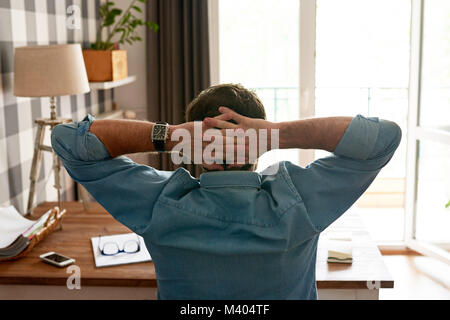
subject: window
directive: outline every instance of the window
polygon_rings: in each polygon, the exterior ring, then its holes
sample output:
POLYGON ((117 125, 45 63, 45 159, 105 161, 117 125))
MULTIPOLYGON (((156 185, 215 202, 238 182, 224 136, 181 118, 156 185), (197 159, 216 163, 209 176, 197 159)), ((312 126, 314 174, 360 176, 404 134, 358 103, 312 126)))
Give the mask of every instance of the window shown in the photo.
MULTIPOLYGON (((431 254, 450 263, 450 240, 446 229, 450 208, 450 173, 448 169, 450 138, 450 3, 446 0, 304 0, 263 1, 245 0, 217 0, 219 5, 220 82, 239 82, 256 91, 268 109, 268 118, 273 121, 282 121, 307 116, 355 115, 360 114, 393 120, 402 127, 403 135, 401 145, 391 161, 381 172, 372 185, 350 210, 358 210, 376 240, 402 240, 410 247, 425 254, 431 254)), ((268 154, 260 164, 260 168, 281 159, 303 164, 304 158, 293 150, 268 154)), ((318 151, 305 157, 309 161, 324 156, 327 152, 318 151)))
MULTIPOLYGON (((298 81, 299 59, 299 0, 291 0, 275 1, 269 0, 219 0, 219 36, 220 58, 220 83, 240 83, 247 88, 254 90, 265 105, 269 121, 284 121, 299 118, 298 81)), ((298 163, 298 150, 293 150, 270 151, 259 159, 258 170, 264 169, 270 164, 283 160, 288 160, 294 163, 298 163)))
POLYGON ((412 29, 412 45, 411 82, 409 116, 409 144, 407 158, 408 167, 406 203, 407 225, 406 243, 410 247, 424 254, 431 255, 450 264, 450 240, 448 229, 450 222, 450 173, 449 169, 450 147, 450 3, 445 0, 413 0, 412 29))
MULTIPOLYGON (((352 208, 359 212, 374 239, 382 241, 404 240, 404 207, 405 173, 409 72, 411 4, 409 0, 317 0, 316 37, 316 91, 315 112, 316 116, 352 116, 359 114, 366 116, 373 116, 394 121, 402 127, 403 138, 400 146, 390 163, 384 168, 371 186, 352 208)), ((318 151, 315 158, 323 156, 327 153, 318 151)))
MULTIPOLYGON (((393 120, 400 124, 406 137, 407 124, 411 4, 409 0, 317 0, 312 24, 300 26, 300 19, 311 19, 311 12, 301 13, 309 3, 293 0, 274 1, 264 0, 219 0, 219 15, 220 83, 239 82, 247 87, 254 89, 266 107, 269 120, 278 121, 298 119, 300 115, 300 77, 311 70, 300 66, 301 54, 306 50, 314 50, 300 44, 300 39, 315 39, 315 74, 308 78, 315 79, 315 92, 301 102, 308 104, 313 100, 307 114, 318 116, 351 115, 361 114, 393 120)), ((404 138, 399 149, 389 165, 385 168, 372 186, 353 208, 360 211, 374 238, 378 240, 403 240, 404 220, 404 201, 406 138, 404 138)), ((293 149, 267 153, 260 159, 258 169, 262 169, 275 161, 286 160, 299 163, 299 153, 293 149)), ((315 151, 315 158, 324 156, 327 152, 315 151)))

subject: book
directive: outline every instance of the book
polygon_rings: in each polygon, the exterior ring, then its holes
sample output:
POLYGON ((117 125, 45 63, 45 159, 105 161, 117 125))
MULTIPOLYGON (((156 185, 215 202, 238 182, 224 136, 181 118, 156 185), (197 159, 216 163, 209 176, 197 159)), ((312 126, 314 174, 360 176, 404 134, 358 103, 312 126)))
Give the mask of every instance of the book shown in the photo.
POLYGON ((16 210, 14 206, 10 206, 5 208, 0 208, 0 249, 6 248, 16 241, 18 237, 36 222, 25 218, 16 210))
POLYGON ((34 235, 40 231, 44 226, 51 211, 51 209, 43 215, 36 221, 30 220, 23 217, 13 206, 11 206, 4 208, 0 208, 0 258, 10 258, 16 256, 26 249, 34 235))
POLYGON ((7 247, 0 249, 0 258, 8 258, 13 257, 19 254, 24 250, 26 249, 29 243, 29 240, 25 237, 21 235, 19 236, 18 236, 16 240, 7 247))
POLYGON ((134 233, 127 233, 129 234, 124 234, 105 236, 101 236, 101 242, 99 247, 99 237, 95 237, 91 238, 92 247, 95 261, 96 267, 103 267, 127 264, 137 263, 151 261, 152 259, 145 245, 143 238, 134 233), (109 256, 101 254, 101 246, 107 243, 116 243, 119 249, 123 249, 124 243, 131 240, 138 241, 140 248, 139 252, 133 253, 119 253, 116 255, 109 256))
POLYGON ((350 264, 353 262, 352 249, 352 242, 348 240, 350 238, 345 237, 345 240, 335 240, 334 236, 332 239, 327 242, 328 252, 327 262, 332 263, 345 263, 350 264))

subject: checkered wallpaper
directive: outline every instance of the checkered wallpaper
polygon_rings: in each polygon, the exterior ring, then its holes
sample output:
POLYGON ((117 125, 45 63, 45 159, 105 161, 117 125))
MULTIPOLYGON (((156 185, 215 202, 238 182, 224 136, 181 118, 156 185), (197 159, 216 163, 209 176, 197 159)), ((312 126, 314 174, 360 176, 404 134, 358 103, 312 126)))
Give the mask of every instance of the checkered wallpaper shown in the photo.
MULTIPOLYGON (((26 210, 29 188, 29 177, 33 153, 33 148, 36 131, 35 118, 42 117, 50 117, 49 98, 16 98, 13 94, 13 67, 14 47, 29 45, 40 45, 74 43, 80 43, 86 48, 96 37, 98 11, 100 0, 0 0, 0 159, 0 206, 13 205, 23 214, 26 210), (67 13, 67 8, 73 5, 78 6, 79 10, 74 10, 81 23, 79 29, 67 29, 66 22, 72 12, 67 13)), ((112 110, 113 90, 95 91, 82 95, 58 97, 57 102, 58 115, 71 118, 75 121, 81 120, 88 113, 96 114, 112 110)), ((56 199, 56 193, 53 188, 52 159, 50 153, 44 152, 42 165, 36 191, 35 204, 46 200, 51 201, 56 199)), ((64 188, 63 199, 69 196, 71 184, 67 183, 64 188)), ((50 145, 50 133, 46 132, 45 144, 50 145)))

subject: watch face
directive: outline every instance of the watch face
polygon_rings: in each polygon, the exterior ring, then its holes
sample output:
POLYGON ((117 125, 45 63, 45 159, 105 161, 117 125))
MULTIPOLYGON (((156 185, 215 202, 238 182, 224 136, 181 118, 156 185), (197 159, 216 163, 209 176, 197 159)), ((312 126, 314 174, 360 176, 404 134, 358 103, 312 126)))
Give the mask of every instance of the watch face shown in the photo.
POLYGON ((167 127, 168 126, 155 124, 153 130, 152 140, 163 140, 163 142, 166 138, 166 129, 167 127))

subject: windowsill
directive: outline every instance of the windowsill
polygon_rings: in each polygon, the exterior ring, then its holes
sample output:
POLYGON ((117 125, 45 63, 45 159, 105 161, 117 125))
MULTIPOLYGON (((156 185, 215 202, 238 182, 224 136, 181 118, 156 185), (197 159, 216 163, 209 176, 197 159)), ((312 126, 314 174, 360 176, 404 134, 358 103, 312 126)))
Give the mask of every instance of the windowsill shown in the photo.
POLYGON ((376 243, 382 255, 421 255, 421 254, 409 248, 408 247, 405 242, 401 241, 381 241, 376 243))

